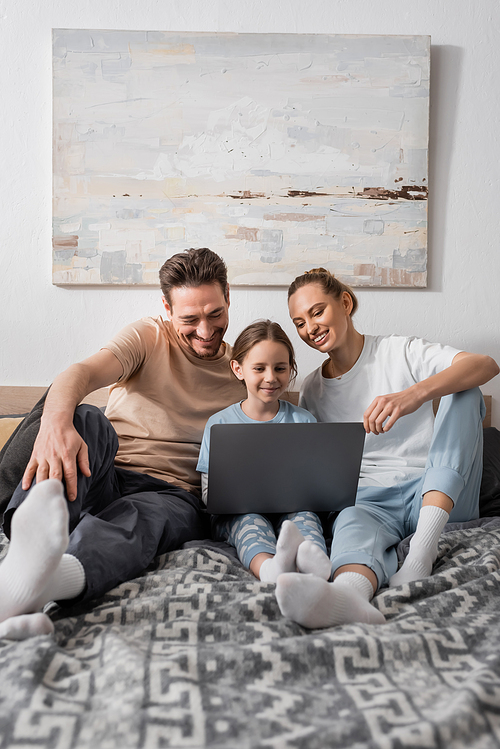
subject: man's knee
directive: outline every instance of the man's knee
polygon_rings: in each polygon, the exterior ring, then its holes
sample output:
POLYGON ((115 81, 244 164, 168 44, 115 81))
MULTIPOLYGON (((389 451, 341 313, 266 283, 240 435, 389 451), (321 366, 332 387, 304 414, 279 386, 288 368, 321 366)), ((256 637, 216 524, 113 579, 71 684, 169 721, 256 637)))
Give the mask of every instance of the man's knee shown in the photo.
POLYGON ((114 428, 101 409, 89 404, 81 404, 76 408, 73 421, 75 427, 77 431, 90 448, 93 441, 105 444, 110 448, 116 452, 118 448, 118 438, 114 428))
POLYGON ((80 404, 75 410, 73 422, 79 432, 89 428, 96 429, 109 429, 114 430, 111 424, 101 409, 95 406, 88 404, 80 404))

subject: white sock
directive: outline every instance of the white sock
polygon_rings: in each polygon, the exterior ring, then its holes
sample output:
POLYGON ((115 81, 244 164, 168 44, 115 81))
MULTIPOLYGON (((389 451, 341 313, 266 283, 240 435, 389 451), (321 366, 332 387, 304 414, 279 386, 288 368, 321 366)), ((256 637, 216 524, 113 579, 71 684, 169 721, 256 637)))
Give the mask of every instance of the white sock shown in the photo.
POLYGON ((438 543, 441 533, 449 518, 449 513, 443 509, 432 505, 428 505, 421 508, 415 533, 410 542, 409 552, 400 570, 391 577, 389 584, 391 588, 426 577, 431 574, 433 565, 437 557, 438 543))
POLYGON ((262 582, 276 582, 278 575, 289 572, 295 571, 297 551, 304 538, 293 521, 284 520, 279 536, 277 540, 276 553, 274 557, 263 562, 260 568, 259 577, 262 582))
POLYGON ((373 588, 368 580, 358 573, 342 573, 332 584, 319 577, 294 573, 279 575, 276 587, 276 597, 282 615, 310 629, 322 628, 357 622, 373 624, 385 623, 385 618, 369 601, 373 595, 373 588), (365 598, 368 590, 364 582, 348 577, 353 575, 365 579, 369 586, 370 599, 365 598))
POLYGON ((341 572, 336 578, 334 582, 338 585, 341 584, 347 585, 355 588, 367 602, 370 602, 374 595, 373 587, 372 584, 368 578, 361 574, 353 571, 341 572))
POLYGON ((36 613, 32 614, 27 614, 11 617, 0 623, 0 638, 16 640, 23 640, 35 636, 52 634, 54 631, 54 626, 50 618, 46 615, 42 613, 36 613))
POLYGON ((47 585, 52 575, 59 565, 62 556, 68 545, 68 511, 62 483, 54 478, 36 484, 12 517, 11 538, 7 554, 0 566, 0 622, 17 615, 31 613, 39 608, 38 598, 47 585))
POLYGON ((38 598, 36 603, 37 609, 41 609, 49 602, 75 598, 82 593, 86 585, 85 571, 80 561, 74 556, 64 553, 58 566, 50 578, 43 592, 38 598))
POLYGON ((304 574, 312 574, 328 581, 331 576, 331 562, 328 556, 319 546, 309 539, 307 539, 298 546, 296 562, 298 571, 304 574))

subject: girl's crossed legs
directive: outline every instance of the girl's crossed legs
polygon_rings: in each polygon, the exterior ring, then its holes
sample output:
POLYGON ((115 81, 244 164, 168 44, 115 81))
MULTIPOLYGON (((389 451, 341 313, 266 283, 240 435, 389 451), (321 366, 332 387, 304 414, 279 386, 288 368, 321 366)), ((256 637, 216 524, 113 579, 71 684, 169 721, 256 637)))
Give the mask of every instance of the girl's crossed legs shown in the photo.
POLYGON ((298 570, 303 573, 316 575, 327 581, 331 574, 331 564, 328 557, 320 519, 315 513, 304 511, 282 515, 263 515, 252 513, 242 515, 220 516, 214 517, 212 527, 214 539, 228 542, 236 548, 240 560, 246 568, 251 570, 256 577, 266 582, 275 582, 279 574, 298 570))

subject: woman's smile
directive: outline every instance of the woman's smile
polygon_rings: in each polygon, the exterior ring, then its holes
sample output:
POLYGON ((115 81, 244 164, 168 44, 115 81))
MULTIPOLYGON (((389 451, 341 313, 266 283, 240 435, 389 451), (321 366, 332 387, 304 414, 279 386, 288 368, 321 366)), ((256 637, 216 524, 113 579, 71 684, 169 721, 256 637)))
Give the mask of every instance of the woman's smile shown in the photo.
POLYGON ((321 345, 325 340, 328 335, 329 331, 325 331, 316 336, 312 338, 313 342, 317 345, 321 345))

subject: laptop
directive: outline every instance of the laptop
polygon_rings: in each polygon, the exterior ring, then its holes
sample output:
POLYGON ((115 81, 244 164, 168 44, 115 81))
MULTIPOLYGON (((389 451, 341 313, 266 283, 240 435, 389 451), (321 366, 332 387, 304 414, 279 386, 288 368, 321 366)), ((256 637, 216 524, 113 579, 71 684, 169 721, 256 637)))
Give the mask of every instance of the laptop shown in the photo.
POLYGON ((285 513, 303 510, 318 512, 340 511, 355 502, 365 435, 363 423, 288 423, 266 424, 216 424, 211 426, 207 510, 212 514, 269 513, 285 513))

